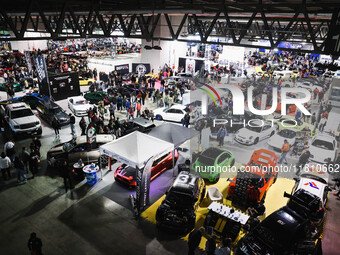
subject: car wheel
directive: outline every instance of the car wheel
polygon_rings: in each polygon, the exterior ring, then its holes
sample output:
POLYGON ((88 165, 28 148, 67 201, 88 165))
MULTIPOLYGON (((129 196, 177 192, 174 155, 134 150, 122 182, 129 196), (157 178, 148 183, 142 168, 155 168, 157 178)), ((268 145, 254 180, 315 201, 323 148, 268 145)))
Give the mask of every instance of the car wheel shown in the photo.
POLYGON ((90 85, 91 87, 92 83, 91 80, 90 82, 89 80, 88 85, 90 85))
POLYGON ((235 159, 233 159, 230 165, 230 166, 234 166, 235 162, 235 159))
POLYGON ((158 114, 158 115, 155 116, 156 121, 157 120, 161 120, 159 121, 163 120, 162 116, 158 114))
POLYGON ((209 181, 214 184, 218 182, 220 178, 220 172, 217 176, 216 174, 216 177, 211 180, 213 181, 209 181))
POLYGON ((259 138, 257 137, 254 141, 254 145, 255 145, 259 142, 259 138))

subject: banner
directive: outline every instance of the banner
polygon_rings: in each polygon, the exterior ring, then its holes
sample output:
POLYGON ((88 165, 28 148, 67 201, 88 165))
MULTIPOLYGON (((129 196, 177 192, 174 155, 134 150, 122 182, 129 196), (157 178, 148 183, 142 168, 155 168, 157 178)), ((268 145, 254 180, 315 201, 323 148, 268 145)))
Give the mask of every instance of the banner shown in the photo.
POLYGON ((125 64, 123 65, 116 65, 115 67, 115 71, 119 72, 121 74, 125 74, 129 73, 129 64, 125 64))
POLYGON ((25 58, 29 73, 32 74, 33 70, 32 65, 30 54, 30 52, 28 51, 24 51, 25 58))
POLYGON ((151 175, 151 169, 154 161, 154 157, 151 157, 147 162, 144 167, 144 168, 135 170, 137 171, 136 185, 137 183, 136 190, 136 204, 138 212, 142 212, 141 211, 149 202, 150 179, 151 175))
POLYGON ((46 64, 44 56, 38 56, 34 58, 35 67, 37 72, 38 78, 39 83, 47 83, 47 73, 46 64))
POLYGON ((132 65, 132 71, 133 73, 137 73, 138 75, 138 73, 145 74, 150 73, 150 68, 151 70, 150 64, 134 63, 132 65))

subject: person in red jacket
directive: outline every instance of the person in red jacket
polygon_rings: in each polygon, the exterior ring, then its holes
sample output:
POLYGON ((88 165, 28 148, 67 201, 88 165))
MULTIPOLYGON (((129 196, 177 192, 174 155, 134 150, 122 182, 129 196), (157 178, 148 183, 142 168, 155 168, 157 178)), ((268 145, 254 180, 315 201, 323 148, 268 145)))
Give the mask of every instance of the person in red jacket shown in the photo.
POLYGON ((141 113, 141 105, 140 101, 138 101, 136 107, 137 113, 137 117, 140 117, 141 113))

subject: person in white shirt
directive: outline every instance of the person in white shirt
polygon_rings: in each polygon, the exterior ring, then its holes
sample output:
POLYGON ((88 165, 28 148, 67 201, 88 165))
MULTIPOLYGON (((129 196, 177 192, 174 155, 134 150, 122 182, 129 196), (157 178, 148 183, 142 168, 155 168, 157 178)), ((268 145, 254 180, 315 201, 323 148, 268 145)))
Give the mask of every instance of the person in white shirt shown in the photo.
POLYGON ((15 151, 14 145, 15 147, 15 145, 13 140, 10 140, 4 144, 4 149, 5 155, 9 157, 12 163, 14 161, 15 151))
POLYGON ((0 162, 0 167, 4 180, 6 180, 10 178, 10 172, 11 162, 10 158, 6 156, 4 152, 1 153, 0 162), (8 178, 7 179, 6 172, 8 176, 8 178))

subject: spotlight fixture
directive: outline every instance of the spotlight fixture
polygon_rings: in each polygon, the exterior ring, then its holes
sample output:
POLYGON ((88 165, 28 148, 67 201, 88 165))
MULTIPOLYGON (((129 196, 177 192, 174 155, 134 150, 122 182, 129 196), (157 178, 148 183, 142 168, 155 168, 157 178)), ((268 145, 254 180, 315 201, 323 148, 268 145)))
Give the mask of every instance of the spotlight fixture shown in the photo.
POLYGON ((148 50, 152 50, 154 48, 152 46, 146 45, 145 44, 144 49, 148 50))

